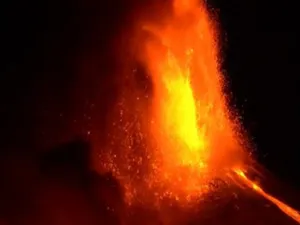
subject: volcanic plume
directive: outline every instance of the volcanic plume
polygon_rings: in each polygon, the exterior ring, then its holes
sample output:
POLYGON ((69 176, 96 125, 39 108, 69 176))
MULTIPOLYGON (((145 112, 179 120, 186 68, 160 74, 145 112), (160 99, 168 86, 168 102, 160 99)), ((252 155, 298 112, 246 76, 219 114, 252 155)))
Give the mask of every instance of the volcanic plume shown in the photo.
POLYGON ((120 78, 122 85, 120 98, 112 116, 109 137, 110 142, 105 153, 100 156, 105 163, 102 169, 110 171, 117 177, 125 189, 126 198, 128 205, 151 205, 159 208, 165 201, 183 206, 201 201, 206 195, 222 188, 229 183, 237 182, 244 184, 274 203, 286 213, 299 222, 299 214, 295 211, 264 192, 261 188, 246 177, 246 171, 253 166, 247 164, 249 156, 247 139, 239 124, 237 115, 234 110, 229 108, 228 101, 225 91, 225 82, 220 69, 220 63, 217 25, 208 11, 203 1, 189 0, 174 0, 172 4, 172 10, 158 20, 140 17, 134 31, 131 46, 134 50, 134 59, 144 68, 142 72, 136 67, 120 78), (139 73, 143 73, 144 80, 138 79, 139 73))

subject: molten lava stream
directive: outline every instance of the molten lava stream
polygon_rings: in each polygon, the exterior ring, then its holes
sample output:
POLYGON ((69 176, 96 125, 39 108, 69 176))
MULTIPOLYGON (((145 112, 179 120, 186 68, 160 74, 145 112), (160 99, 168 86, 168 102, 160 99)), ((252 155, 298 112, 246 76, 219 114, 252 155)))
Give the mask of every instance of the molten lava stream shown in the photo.
POLYGON ((234 171, 243 182, 245 184, 259 194, 277 206, 280 210, 293 219, 300 224, 300 213, 296 210, 292 208, 283 202, 279 200, 267 193, 258 185, 250 180, 241 169, 235 169, 234 171))

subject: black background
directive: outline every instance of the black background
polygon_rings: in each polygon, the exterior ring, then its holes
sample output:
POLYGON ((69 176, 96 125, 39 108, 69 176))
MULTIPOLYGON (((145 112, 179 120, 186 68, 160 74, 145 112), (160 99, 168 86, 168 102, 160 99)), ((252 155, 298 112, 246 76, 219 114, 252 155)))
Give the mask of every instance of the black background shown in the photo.
MULTIPOLYGON (((113 0, 115 1, 57 1, 15 1, 1 2, 1 25, 1 51, 2 59, 0 87, 0 100, 1 157, 12 152, 18 155, 32 155, 41 150, 72 138, 93 126, 100 130, 114 95, 112 87, 115 56, 112 52, 112 41, 118 41, 116 36, 129 12, 137 6, 147 7, 148 2, 113 0), (91 107, 96 107, 98 117, 93 125, 88 118, 91 107)), ((231 86, 233 99, 242 115, 244 124, 255 144, 259 158, 263 165, 283 181, 299 188, 298 141, 298 108, 299 103, 297 95, 298 78, 298 35, 296 6, 287 1, 278 3, 269 0, 263 1, 213 0, 209 4, 218 9, 221 26, 227 40, 223 42, 226 74, 231 86)))

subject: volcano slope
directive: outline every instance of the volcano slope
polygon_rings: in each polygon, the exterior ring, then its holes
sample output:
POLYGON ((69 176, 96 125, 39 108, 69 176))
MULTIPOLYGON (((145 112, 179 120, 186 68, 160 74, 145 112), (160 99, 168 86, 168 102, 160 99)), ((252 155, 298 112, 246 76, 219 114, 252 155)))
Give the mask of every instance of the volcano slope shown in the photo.
MULTIPOLYGON (((89 163, 90 145, 83 141, 74 141, 51 149, 30 160, 16 157, 2 158, 7 163, 2 163, 1 178, 2 182, 0 195, 1 199, 0 206, 0 224, 23 225, 44 225, 51 224, 62 225, 69 224, 80 225, 84 224, 89 225, 105 224, 110 225, 119 224, 140 225, 166 224, 177 225, 192 224, 227 225, 238 225, 242 224, 249 225, 290 225, 298 224, 285 215, 276 207, 250 189, 234 185, 229 186, 220 193, 216 193, 189 209, 183 209, 178 206, 167 207, 162 210, 154 210, 144 206, 126 207, 124 201, 122 188, 116 179, 111 174, 99 174, 91 169, 89 163), (20 177, 17 172, 7 173, 11 171, 23 171, 20 177), (19 169, 13 167, 17 162, 19 169), (29 164, 31 165, 31 169, 27 170, 29 164)), ((268 189, 278 197, 291 203, 296 207, 300 195, 271 178, 267 179, 268 189)))

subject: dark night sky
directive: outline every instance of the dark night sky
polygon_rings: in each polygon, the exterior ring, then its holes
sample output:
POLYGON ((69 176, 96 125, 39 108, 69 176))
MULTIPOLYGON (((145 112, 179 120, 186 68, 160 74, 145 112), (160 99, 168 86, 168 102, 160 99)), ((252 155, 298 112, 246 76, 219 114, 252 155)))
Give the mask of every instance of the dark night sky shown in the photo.
MULTIPOLYGON (((115 58, 111 50, 112 42, 128 13, 137 4, 133 1, 114 0, 109 3, 102 1, 36 1, 29 1, 9 1, 1 4, 3 18, 1 28, 1 51, 2 59, 0 88, 1 110, 1 152, 6 153, 12 151, 30 154, 41 147, 54 145, 79 133, 89 125, 83 114, 91 102, 95 103, 102 113, 104 119, 110 102, 104 96, 113 95, 112 91, 108 88, 113 79, 112 75, 115 58), (83 70, 87 74, 84 80, 79 76, 83 70)), ((245 126, 253 138, 262 162, 277 176, 295 186, 300 179, 297 152, 299 147, 298 138, 298 100, 297 95, 298 59, 298 35, 295 7, 287 2, 278 4, 271 1, 263 1, 215 0, 210 3, 218 9, 221 25, 227 36, 227 41, 224 48, 226 58, 224 66, 231 85, 234 99, 244 119, 245 126)))

